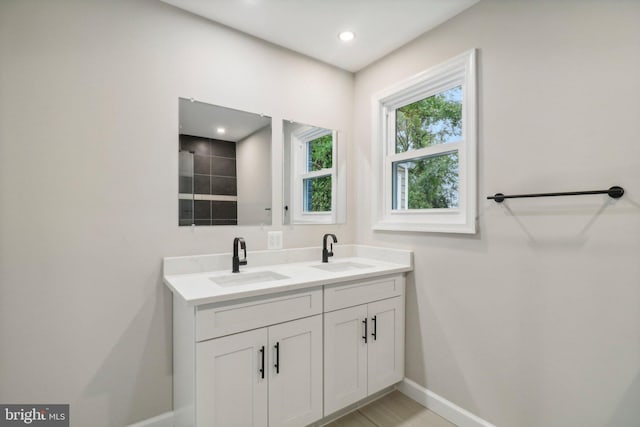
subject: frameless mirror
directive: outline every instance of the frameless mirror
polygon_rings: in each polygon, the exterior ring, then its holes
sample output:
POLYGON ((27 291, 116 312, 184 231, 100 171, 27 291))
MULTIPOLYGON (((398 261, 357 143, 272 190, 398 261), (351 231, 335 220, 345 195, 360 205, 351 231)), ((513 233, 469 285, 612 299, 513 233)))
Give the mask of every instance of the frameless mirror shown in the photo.
POLYGON ((283 224, 332 224, 344 222, 345 214, 345 193, 344 164, 339 138, 340 132, 330 129, 284 120, 283 125, 283 224))
POLYGON ((188 99, 179 98, 179 225, 271 225, 271 118, 261 115, 218 106, 188 99))

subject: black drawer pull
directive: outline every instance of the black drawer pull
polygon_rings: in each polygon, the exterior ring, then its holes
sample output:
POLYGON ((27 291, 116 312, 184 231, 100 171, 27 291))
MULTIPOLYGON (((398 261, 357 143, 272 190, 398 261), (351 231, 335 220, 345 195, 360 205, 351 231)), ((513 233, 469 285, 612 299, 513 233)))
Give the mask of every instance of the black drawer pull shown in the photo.
POLYGON ((276 360, 274 366, 276 370, 276 374, 279 374, 279 342, 277 342, 274 347, 276 351, 276 360))
POLYGON ((374 339, 374 341, 377 340, 377 316, 373 316, 372 319, 373 327, 372 336, 374 339))
POLYGON ((264 375, 265 375, 264 371, 265 363, 265 348, 263 345, 260 350, 261 356, 261 367, 259 370, 262 379, 264 379, 264 375))
POLYGON ((367 318, 366 318, 361 322, 364 323, 364 334, 362 338, 363 338, 365 343, 367 343, 367 318))

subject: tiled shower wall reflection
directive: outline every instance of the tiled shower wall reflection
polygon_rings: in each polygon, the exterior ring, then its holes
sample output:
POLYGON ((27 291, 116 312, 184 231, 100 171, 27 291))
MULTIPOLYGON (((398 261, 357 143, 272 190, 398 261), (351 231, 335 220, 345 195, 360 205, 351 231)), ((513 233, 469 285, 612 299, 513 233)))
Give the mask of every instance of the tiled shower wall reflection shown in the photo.
POLYGON ((234 142, 230 142, 186 135, 180 135, 179 214, 179 225, 237 225, 237 189, 236 166, 236 146, 234 142))

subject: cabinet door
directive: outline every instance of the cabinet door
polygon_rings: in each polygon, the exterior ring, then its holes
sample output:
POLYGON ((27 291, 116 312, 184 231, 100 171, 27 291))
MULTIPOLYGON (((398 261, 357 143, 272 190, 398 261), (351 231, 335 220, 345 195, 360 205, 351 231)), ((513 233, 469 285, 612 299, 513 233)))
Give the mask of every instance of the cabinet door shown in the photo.
POLYGON ((269 339, 269 427, 304 427, 322 418, 322 315, 292 321, 269 327, 268 331, 269 339))
POLYGON ((396 297, 368 304, 368 313, 370 325, 369 332, 368 355, 368 394, 371 394, 402 380, 404 375, 404 297, 396 297))
POLYGON ((267 328, 255 330, 197 343, 196 347, 196 426, 201 427, 267 427, 267 377, 266 373, 267 357, 267 328), (261 371, 264 359, 264 379, 261 371))
POLYGON ((367 345, 364 338, 365 326, 363 322, 367 317, 367 307, 366 304, 339 310, 324 314, 324 353, 325 357, 324 386, 324 415, 328 415, 367 396, 367 345))

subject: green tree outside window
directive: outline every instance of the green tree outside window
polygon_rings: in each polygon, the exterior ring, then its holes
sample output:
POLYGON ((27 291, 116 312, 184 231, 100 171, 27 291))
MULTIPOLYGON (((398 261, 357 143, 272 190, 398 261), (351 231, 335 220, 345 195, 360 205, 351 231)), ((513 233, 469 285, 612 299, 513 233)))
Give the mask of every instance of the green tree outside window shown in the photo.
MULTIPOLYGON (((448 153, 423 158, 394 163, 394 188, 393 209, 406 209, 454 208, 458 206, 458 153, 448 153), (398 204, 398 193, 404 191, 408 199, 406 204, 398 204), (402 179, 399 178, 398 169, 402 172, 402 179), (408 188, 402 188, 405 184, 408 188)), ((396 126, 395 153, 400 153, 423 148, 438 144, 444 144, 462 139, 462 88, 459 86, 400 108, 396 109, 396 126)))
MULTIPOLYGON (((323 177, 304 179, 304 195, 305 211, 310 212, 326 212, 331 211, 331 197, 332 187, 331 176, 323 176, 323 177)), ((333 136, 329 134, 308 142, 307 159, 307 172, 311 172, 326 169, 332 168, 333 152, 333 136)))

